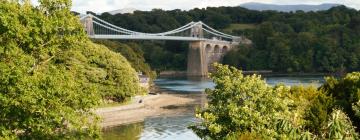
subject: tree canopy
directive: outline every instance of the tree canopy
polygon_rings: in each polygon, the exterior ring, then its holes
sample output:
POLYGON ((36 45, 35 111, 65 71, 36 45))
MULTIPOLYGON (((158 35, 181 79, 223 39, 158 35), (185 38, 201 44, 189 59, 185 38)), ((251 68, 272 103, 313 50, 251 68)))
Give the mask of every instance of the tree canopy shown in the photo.
POLYGON ((219 139, 320 139, 359 139, 359 132, 353 125, 358 126, 358 104, 359 100, 358 95, 360 87, 358 83, 359 73, 348 74, 345 78, 339 81, 332 79, 328 79, 326 83, 320 88, 296 86, 294 87, 288 87, 280 84, 273 87, 267 85, 265 81, 261 80, 260 76, 254 75, 244 76, 241 71, 231 67, 215 64, 216 71, 210 76, 216 85, 214 90, 206 89, 209 101, 204 110, 199 110, 196 116, 203 121, 199 124, 191 126, 195 133, 202 138, 219 139), (346 86, 340 86, 346 82, 346 86), (350 101, 347 97, 352 97, 350 101))
POLYGON ((85 33, 78 17, 72 15, 70 11, 71 0, 40 0, 40 5, 36 7, 30 4, 29 0, 22 1, 12 0, 0 0, 0 99, 0 139, 56 139, 65 138, 70 139, 99 138, 98 118, 91 110, 104 100, 110 98, 117 101, 122 101, 142 92, 136 72, 125 58, 119 54, 111 51, 103 46, 92 43, 85 33))

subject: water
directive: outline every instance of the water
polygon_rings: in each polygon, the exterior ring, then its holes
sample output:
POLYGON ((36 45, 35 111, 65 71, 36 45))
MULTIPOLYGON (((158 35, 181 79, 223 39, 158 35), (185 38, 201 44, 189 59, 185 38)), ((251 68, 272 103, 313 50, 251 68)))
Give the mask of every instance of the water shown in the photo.
POLYGON ((103 137, 104 140, 199 140, 201 139, 190 130, 189 131, 188 126, 199 121, 192 115, 186 115, 184 116, 161 117, 153 118, 148 118, 143 122, 130 124, 128 125, 123 125, 116 127, 105 129, 103 137))
MULTIPOLYGON (((175 78, 160 78, 155 81, 155 84, 159 86, 162 89, 171 91, 186 92, 200 92, 204 91, 204 89, 208 88, 212 89, 215 85, 211 80, 211 79, 206 78, 182 77, 179 77, 175 78)), ((282 83, 288 86, 299 85, 310 86, 308 85, 320 86, 324 81, 323 76, 292 76, 266 76, 268 77, 263 77, 263 78, 268 84, 273 86, 277 84, 282 83)))
POLYGON ((160 140, 186 140, 191 139, 195 140, 199 139, 192 131, 187 128, 190 125, 198 121, 192 116, 194 115, 186 115, 188 116, 167 117, 154 118, 146 119, 145 122, 144 128, 145 128, 142 134, 141 135, 141 140, 149 140, 153 139, 160 140))
MULTIPOLYGON (((199 121, 192 114, 188 114, 183 116, 179 116, 167 117, 168 116, 153 118, 148 118, 143 122, 126 125, 123 125, 116 127, 105 129, 103 138, 106 140, 199 140, 200 138, 195 135, 192 131, 186 127, 199 121)), ((178 92, 188 92, 192 93, 197 92, 203 92, 207 88, 212 88, 216 85, 209 79, 203 78, 192 78, 180 77, 178 78, 160 78, 155 81, 155 84, 161 88, 161 89, 178 92)), ((293 76, 273 77, 263 77, 269 85, 275 85, 279 83, 282 83, 289 86, 296 85, 309 85, 320 86, 324 81, 323 76, 293 76)))

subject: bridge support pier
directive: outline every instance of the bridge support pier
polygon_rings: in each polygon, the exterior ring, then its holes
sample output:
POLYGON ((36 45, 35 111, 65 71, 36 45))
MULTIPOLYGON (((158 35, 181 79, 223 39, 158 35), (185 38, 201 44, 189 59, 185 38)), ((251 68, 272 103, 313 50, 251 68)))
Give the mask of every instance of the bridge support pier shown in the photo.
POLYGON ((189 76, 207 76, 209 72, 213 72, 212 64, 216 62, 221 62, 223 57, 223 56, 235 45, 228 42, 220 41, 216 40, 212 41, 213 40, 209 40, 205 41, 198 41, 190 42, 189 47, 188 53, 187 74, 189 76))
POLYGON ((204 42, 202 41, 198 41, 194 42, 190 42, 189 46, 188 55, 187 74, 187 75, 192 76, 205 76, 208 74, 208 70, 207 66, 206 61, 205 49, 202 47, 204 42))

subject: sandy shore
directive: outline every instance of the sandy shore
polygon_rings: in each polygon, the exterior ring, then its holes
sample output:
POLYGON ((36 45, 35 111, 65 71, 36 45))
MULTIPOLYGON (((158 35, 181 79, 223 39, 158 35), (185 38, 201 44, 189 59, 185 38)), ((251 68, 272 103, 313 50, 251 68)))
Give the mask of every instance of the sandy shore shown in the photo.
POLYGON ((103 120, 102 119, 101 126, 104 127, 110 127, 125 124, 144 121, 144 119, 148 117, 165 116, 170 116, 183 115, 189 113, 194 113, 196 107, 201 107, 206 102, 206 98, 204 94, 198 93, 170 94, 167 92, 162 92, 155 95, 149 95, 142 97, 135 98, 131 104, 127 105, 114 107, 100 108, 96 110, 97 114, 101 116, 103 120))

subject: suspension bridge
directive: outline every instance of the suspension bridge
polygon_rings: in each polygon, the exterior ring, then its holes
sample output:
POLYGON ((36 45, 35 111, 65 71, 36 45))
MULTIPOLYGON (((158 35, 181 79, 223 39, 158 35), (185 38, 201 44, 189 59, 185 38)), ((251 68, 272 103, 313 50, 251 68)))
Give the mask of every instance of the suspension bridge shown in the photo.
POLYGON ((188 67, 187 74, 193 76, 203 76, 207 75, 209 71, 213 71, 212 70, 211 64, 215 62, 220 62, 224 54, 229 50, 235 46, 239 44, 251 44, 251 41, 244 37, 234 36, 218 31, 202 22, 191 22, 187 24, 176 29, 164 32, 158 33, 148 33, 129 30, 115 25, 90 14, 84 16, 80 17, 80 20, 83 24, 85 30, 90 38, 97 39, 106 39, 129 40, 167 40, 188 41, 190 45, 189 44, 188 61, 188 67))

